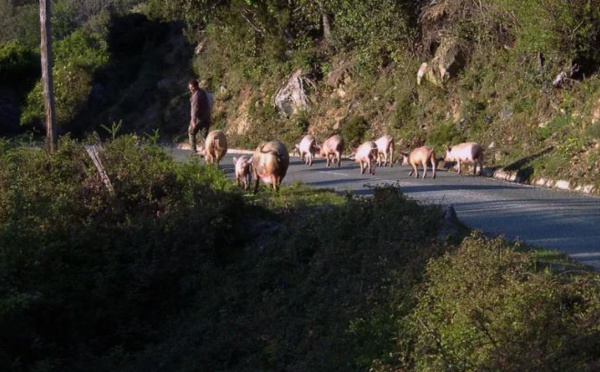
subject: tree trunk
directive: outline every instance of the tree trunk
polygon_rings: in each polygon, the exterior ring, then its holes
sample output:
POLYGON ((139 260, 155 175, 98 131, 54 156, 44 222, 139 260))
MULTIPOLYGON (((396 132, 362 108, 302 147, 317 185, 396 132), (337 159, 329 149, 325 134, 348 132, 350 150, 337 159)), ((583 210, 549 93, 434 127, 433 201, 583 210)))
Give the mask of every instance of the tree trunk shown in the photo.
POLYGON ((323 1, 319 1, 318 3, 320 14, 321 12, 321 18, 323 30, 323 36, 326 43, 329 44, 331 41, 331 31, 332 33, 331 27, 331 23, 330 16, 326 10, 323 1))
POLYGON ((51 0, 40 0, 40 18, 41 40, 41 61, 42 79, 46 129, 46 146, 48 151, 52 153, 56 149, 58 140, 57 135, 57 129, 55 123, 55 113, 53 89, 52 66, 53 64, 51 42, 51 0))
POLYGON ((329 16, 327 13, 323 12, 322 14, 323 32, 324 38, 328 44, 331 40, 331 26, 329 16))

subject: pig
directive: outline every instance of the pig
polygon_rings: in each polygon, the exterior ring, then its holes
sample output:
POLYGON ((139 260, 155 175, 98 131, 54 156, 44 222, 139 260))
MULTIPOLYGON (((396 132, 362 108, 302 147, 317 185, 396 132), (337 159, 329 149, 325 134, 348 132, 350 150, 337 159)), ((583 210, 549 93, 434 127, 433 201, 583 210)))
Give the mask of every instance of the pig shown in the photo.
POLYGON ((233 163, 235 167, 235 174, 236 182, 238 187, 243 186, 243 189, 246 190, 250 187, 251 177, 251 169, 252 159, 245 155, 238 158, 233 157, 233 163))
POLYGON ((361 174, 364 174, 365 170, 368 169, 370 174, 375 175, 375 162, 378 155, 378 149, 376 144, 372 141, 367 141, 360 145, 355 152, 355 160, 360 166, 361 174))
POLYGON ((204 153, 206 164, 216 164, 218 168, 220 160, 224 157, 227 152, 227 139, 223 131, 219 130, 212 130, 207 136, 205 143, 204 153))
POLYGON ((289 153, 285 145, 280 140, 274 140, 269 142, 264 142, 259 145, 254 152, 252 159, 252 172, 255 180, 254 193, 258 192, 259 180, 267 184, 272 186, 273 190, 278 191, 282 181, 286 174, 289 166, 289 153))
POLYGON ((394 145, 393 138, 389 135, 385 135, 374 141, 378 149, 377 162, 377 166, 385 166, 389 165, 391 168, 393 165, 393 161, 394 145))
POLYGON ((314 136, 310 135, 305 135, 302 139, 300 143, 295 145, 296 150, 297 150, 302 161, 307 165, 312 166, 314 156, 317 150, 316 140, 314 136))
POLYGON ((333 135, 323 142, 321 146, 317 148, 321 157, 325 158, 327 167, 329 167, 331 163, 336 164, 336 162, 339 168, 341 165, 341 155, 344 150, 345 144, 343 139, 338 135, 333 135))
POLYGON ((484 157, 482 146, 475 142, 465 142, 467 143, 462 143, 446 148, 445 162, 457 161, 458 174, 461 174, 461 162, 469 164, 473 164, 473 174, 477 175, 477 164, 479 164, 479 172, 481 175, 484 157))
POLYGON ((433 178, 436 178, 436 161, 435 154, 434 150, 430 147, 426 146, 422 146, 413 150, 409 153, 401 152, 403 156, 403 160, 402 165, 409 165, 413 168, 409 174, 410 177, 414 173, 414 178, 418 178, 418 165, 421 163, 424 169, 423 178, 425 178, 427 173, 427 162, 430 162, 431 164, 433 174, 433 178))

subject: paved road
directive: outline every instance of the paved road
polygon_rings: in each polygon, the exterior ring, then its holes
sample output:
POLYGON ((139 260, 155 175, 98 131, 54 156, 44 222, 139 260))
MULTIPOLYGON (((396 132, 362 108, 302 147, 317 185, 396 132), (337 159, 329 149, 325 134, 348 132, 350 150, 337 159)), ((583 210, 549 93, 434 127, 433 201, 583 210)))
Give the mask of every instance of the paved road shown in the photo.
MULTIPOLYGON (((393 184, 399 187, 405 195, 425 203, 433 203, 445 205, 453 205, 460 220, 470 227, 481 230, 490 235, 502 235, 511 240, 519 240, 535 246, 559 250, 567 254, 576 260, 600 270, 600 198, 572 193, 516 184, 482 177, 460 176, 454 172, 438 171, 436 179, 415 179, 408 176, 410 168, 396 165, 392 168, 377 168, 375 176, 361 175, 357 164, 346 159, 339 168, 327 168, 323 160, 318 158, 311 168, 300 163, 299 158, 292 158, 289 171, 284 181, 285 185, 297 180, 309 185, 340 191, 350 191, 358 195, 371 195, 374 184, 393 184)), ((228 175, 233 176, 232 153, 221 162, 221 167, 228 175)), ((173 150, 173 155, 177 158, 189 158, 189 151, 181 150, 173 150)))

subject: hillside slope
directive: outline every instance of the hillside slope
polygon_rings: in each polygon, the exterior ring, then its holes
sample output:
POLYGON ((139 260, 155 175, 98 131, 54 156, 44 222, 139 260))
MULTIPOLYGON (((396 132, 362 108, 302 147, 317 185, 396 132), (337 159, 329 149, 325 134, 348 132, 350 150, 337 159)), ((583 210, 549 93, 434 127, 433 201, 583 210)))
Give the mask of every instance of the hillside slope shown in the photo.
MULTIPOLYGON (((200 34, 190 34, 202 47, 193 64, 195 71, 217 95, 216 125, 226 129, 236 145, 251 147, 259 141, 276 135, 291 144, 307 133, 315 134, 320 141, 332 133, 340 133, 354 146, 364 140, 391 133, 402 148, 408 149, 423 144, 434 146, 441 155, 445 146, 464 141, 479 141, 486 150, 486 166, 518 173, 521 180, 530 181, 541 177, 568 180, 573 185, 592 185, 599 190, 598 171, 600 163, 600 98, 595 40, 599 28, 589 23, 599 15, 580 4, 548 3, 545 8, 535 8, 536 4, 529 4, 520 10, 516 2, 504 1, 502 6, 482 1, 477 8, 469 2, 445 0, 421 5, 412 16, 404 10, 370 3, 373 12, 398 28, 385 28, 382 21, 361 19, 364 24, 352 25, 370 33, 361 37, 349 33, 346 19, 338 14, 332 30, 339 38, 328 41, 324 32, 295 48, 298 38, 282 46, 285 57, 267 56, 277 45, 273 40, 264 40, 246 45, 229 43, 234 36, 245 37, 213 24, 200 34), (288 104, 295 109, 284 112, 274 104, 289 83, 303 88, 289 96, 288 104), (384 32, 399 33, 407 27, 405 39, 384 36, 384 32), (588 28, 583 31, 571 22, 579 16, 584 17, 579 26, 588 28), (306 95, 307 105, 297 105, 299 95, 306 95), (541 24, 538 17, 546 17, 541 24)), ((235 10, 230 9, 229 24, 235 24, 235 10)))
MULTIPOLYGON (((105 135, 110 127, 178 142, 185 138, 188 104, 185 87, 188 79, 197 77, 203 86, 215 94, 214 127, 225 129, 233 146, 253 148, 261 140, 277 137, 292 145, 307 133, 315 134, 319 141, 334 133, 340 133, 351 146, 390 133, 403 150, 427 143, 443 155, 445 146, 464 141, 479 141, 486 149, 486 167, 518 173, 521 180, 530 182, 540 178, 569 180, 573 187, 580 185, 600 191, 600 86, 597 67, 600 63, 600 0, 566 3, 559 0, 522 2, 514 0, 482 1, 451 0, 407 2, 367 0, 362 2, 331 0, 315 2, 280 3, 276 1, 212 2, 147 0, 137 3, 134 12, 113 17, 103 23, 95 19, 83 29, 95 37, 67 37, 57 42, 57 91, 59 112, 65 112, 61 131, 83 136, 95 131, 105 135), (80 51, 101 56, 88 62, 69 58, 80 51), (290 85, 297 88, 283 94, 290 85)), ((29 95, 20 122, 34 122, 42 117, 41 103, 35 87, 29 95)))

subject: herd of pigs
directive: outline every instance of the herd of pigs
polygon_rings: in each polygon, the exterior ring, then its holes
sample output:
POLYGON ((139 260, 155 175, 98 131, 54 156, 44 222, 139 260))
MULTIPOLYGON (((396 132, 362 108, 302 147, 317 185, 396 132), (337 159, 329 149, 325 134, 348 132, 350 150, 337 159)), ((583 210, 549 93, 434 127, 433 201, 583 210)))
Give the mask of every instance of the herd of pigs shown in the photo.
MULTIPOLYGON (((238 186, 248 190, 254 178, 254 192, 258 191, 259 181, 262 181, 277 191, 287 172, 290 160, 290 154, 285 144, 278 140, 260 143, 251 156, 234 157, 233 162, 235 166, 235 177, 238 186)), ((367 171, 371 174, 375 175, 375 168, 379 166, 394 166, 394 139, 389 135, 385 135, 374 141, 366 141, 352 151, 355 162, 359 164, 361 175, 367 171)), ((341 166, 342 156, 345 149, 345 141, 338 135, 334 135, 328 138, 318 145, 316 138, 312 135, 305 135, 294 148, 303 163, 309 166, 313 164, 314 157, 319 156, 325 159, 327 167, 334 165, 341 166)), ((462 164, 473 164, 473 173, 477 175, 477 164, 481 173, 483 165, 483 148, 476 142, 465 142, 446 148, 445 162, 456 162, 457 170, 460 175, 462 164)), ((432 177, 436 178, 436 154, 430 146, 422 146, 407 152, 400 151, 402 158, 402 165, 410 165, 412 169, 408 176, 419 177, 418 167, 423 166, 422 179, 426 177, 429 165, 432 171, 432 177)), ((213 130, 206 137, 203 153, 207 164, 218 164, 227 151, 227 139, 224 132, 220 130, 213 130)))

